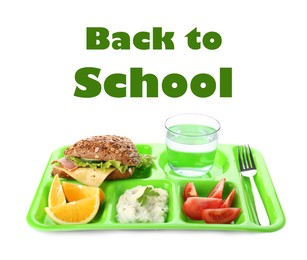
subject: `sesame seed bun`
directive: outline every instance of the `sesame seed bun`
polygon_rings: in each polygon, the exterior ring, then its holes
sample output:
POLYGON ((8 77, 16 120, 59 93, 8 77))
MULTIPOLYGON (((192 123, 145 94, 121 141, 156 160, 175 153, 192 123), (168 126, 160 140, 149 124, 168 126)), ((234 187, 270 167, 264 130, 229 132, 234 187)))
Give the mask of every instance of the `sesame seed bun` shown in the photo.
POLYGON ((120 136, 112 135, 102 135, 98 136, 95 136, 81 140, 66 149, 63 153, 67 156, 73 156, 85 159, 94 160, 99 160, 103 161, 114 160, 120 161, 122 164, 130 166, 136 166, 140 161, 140 157, 135 145, 129 138, 120 136))

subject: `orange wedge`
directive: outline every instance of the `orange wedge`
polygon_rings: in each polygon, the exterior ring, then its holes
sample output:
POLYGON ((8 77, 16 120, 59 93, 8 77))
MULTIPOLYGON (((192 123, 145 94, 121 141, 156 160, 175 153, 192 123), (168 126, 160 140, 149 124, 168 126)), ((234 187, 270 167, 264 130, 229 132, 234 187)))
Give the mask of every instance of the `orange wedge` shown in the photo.
POLYGON ((100 203, 100 197, 98 189, 94 196, 83 199, 52 207, 46 207, 45 210, 47 214, 52 220, 58 224, 85 224, 89 222, 94 218, 97 213, 99 209, 100 203))
POLYGON ((63 191, 68 202, 71 202, 76 201, 90 197, 94 197, 97 192, 98 191, 100 199, 100 202, 104 201, 105 195, 101 188, 85 186, 85 185, 78 184, 67 182, 62 182, 62 185, 63 191))
POLYGON ((58 205, 62 205, 66 203, 65 195, 63 191, 62 186, 60 182, 60 179, 58 175, 55 175, 53 180, 51 186, 49 193, 48 200, 48 205, 49 207, 53 207, 58 205))

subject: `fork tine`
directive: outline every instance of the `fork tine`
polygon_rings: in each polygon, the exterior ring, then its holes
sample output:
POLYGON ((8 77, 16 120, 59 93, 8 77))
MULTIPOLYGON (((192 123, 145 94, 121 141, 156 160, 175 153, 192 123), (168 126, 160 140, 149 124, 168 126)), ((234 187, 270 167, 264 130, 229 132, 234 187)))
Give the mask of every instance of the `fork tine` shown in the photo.
POLYGON ((240 150, 241 147, 239 146, 237 147, 238 153, 238 157, 240 169, 242 171, 244 169, 242 161, 242 158, 240 152, 241 148, 240 150))
POLYGON ((250 168, 250 165, 247 152, 246 151, 246 146, 244 145, 242 149, 243 149, 242 154, 243 152, 244 165, 244 169, 246 169, 250 168))
POLYGON ((256 168, 255 161, 254 160, 250 146, 248 144, 249 155, 251 163, 251 167, 254 168, 256 168))

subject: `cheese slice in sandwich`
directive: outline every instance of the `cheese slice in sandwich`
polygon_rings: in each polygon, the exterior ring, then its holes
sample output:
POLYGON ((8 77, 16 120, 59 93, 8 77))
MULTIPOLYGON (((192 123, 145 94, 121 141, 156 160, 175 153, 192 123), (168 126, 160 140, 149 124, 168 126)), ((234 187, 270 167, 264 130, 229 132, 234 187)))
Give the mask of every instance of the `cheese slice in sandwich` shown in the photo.
POLYGON ((86 185, 95 187, 99 187, 109 174, 115 170, 115 168, 113 167, 108 168, 101 170, 102 169, 97 169, 86 167, 81 167, 71 170, 69 170, 61 166, 52 166, 56 169, 64 172, 68 175, 72 177, 74 179, 86 185))
POLYGON ((53 161, 52 164, 59 163, 54 166, 51 175, 59 174, 60 177, 67 178, 71 178, 89 186, 100 186, 105 179, 112 180, 130 178, 136 168, 147 167, 152 164, 152 156, 141 157, 134 143, 127 137, 112 135, 102 135, 98 136, 93 136, 89 138, 85 138, 66 148, 64 152, 64 157, 58 159, 53 161))

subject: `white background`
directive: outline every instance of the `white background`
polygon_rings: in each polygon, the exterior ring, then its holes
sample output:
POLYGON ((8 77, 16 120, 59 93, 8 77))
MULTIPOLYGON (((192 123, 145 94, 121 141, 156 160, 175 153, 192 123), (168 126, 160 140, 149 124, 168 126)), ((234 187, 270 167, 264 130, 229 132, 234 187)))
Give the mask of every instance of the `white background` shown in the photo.
POLYGON ((136 258, 191 259, 218 257, 260 259, 264 256, 270 258, 306 256, 305 245, 299 235, 305 235, 306 225, 306 128, 306 33, 305 25, 307 20, 302 1, 191 1, 181 4, 176 1, 117 1, 113 3, 98 1, 48 1, 2 1, 0 7, 0 24, 1 32, 0 49, 1 163, 0 212, 2 245, 0 251, 1 259, 5 255, 36 259, 57 259, 67 257, 74 259, 136 258), (136 143, 164 141, 163 123, 168 116, 183 112, 198 112, 216 117, 222 124, 220 143, 248 143, 259 150, 264 156, 287 220, 285 227, 277 232, 263 233, 199 231, 110 231, 46 233, 31 228, 26 221, 26 215, 51 152, 61 146, 73 143, 81 138, 99 134, 116 134, 128 136, 136 143), (159 98, 124 98, 118 99, 107 96, 103 90, 97 98, 85 99, 74 97, 75 85, 74 74, 79 68, 88 66, 101 68, 100 78, 101 82, 111 73, 129 73, 130 67, 142 67, 145 73, 153 73, 161 80, 169 73, 180 73, 189 81, 197 73, 209 73, 219 82, 219 67, 233 67, 233 98, 219 98, 219 91, 209 98, 201 99, 187 92, 182 98, 174 99, 165 96, 160 88, 159 98), (94 51, 86 50, 86 27, 107 27, 111 32, 124 31, 132 35, 140 31, 151 31, 153 27, 162 27, 164 31, 174 31, 175 51, 141 51, 133 48, 129 51, 94 51), (187 47, 185 35, 197 26, 199 32, 216 31, 223 37, 222 47, 214 51, 204 49, 193 51, 187 47))

